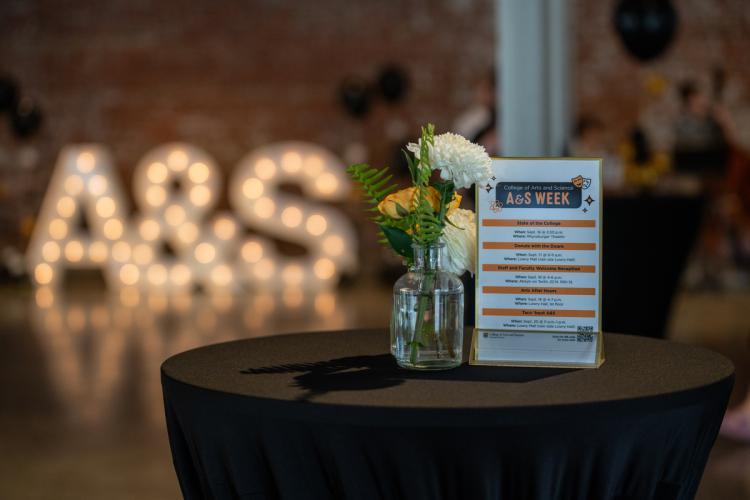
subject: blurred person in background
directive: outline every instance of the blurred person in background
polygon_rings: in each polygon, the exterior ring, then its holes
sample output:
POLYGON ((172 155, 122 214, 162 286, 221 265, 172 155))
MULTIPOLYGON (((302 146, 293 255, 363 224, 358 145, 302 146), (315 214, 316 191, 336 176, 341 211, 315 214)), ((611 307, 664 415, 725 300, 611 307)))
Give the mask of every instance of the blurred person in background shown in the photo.
POLYGON ((711 94, 693 80, 684 81, 678 88, 681 109, 674 126, 673 158, 676 175, 691 177, 699 181, 708 202, 708 207, 699 244, 697 265, 688 273, 688 283, 694 287, 723 288, 741 288, 747 284, 747 257, 750 252, 750 239, 748 219, 750 207, 745 200, 750 192, 750 182, 747 156, 738 145, 733 120, 721 103, 725 78, 723 72, 716 70, 713 75, 711 94))
POLYGON ((617 191, 623 187, 624 179, 623 165, 619 158, 613 153, 612 148, 607 139, 603 122, 594 116, 583 115, 577 120, 574 132, 574 136, 569 149, 570 154, 575 157, 598 157, 603 159, 603 180, 604 188, 609 191, 617 191))
POLYGON ((645 130, 640 126, 635 126, 631 131, 627 139, 619 146, 619 155, 623 165, 623 172, 625 180, 628 186, 638 189, 651 189, 657 187, 671 168, 670 156, 666 153, 661 151, 655 151, 651 141, 645 130))
POLYGON ((680 112, 674 126, 674 139, 673 154, 675 167, 680 172, 690 172, 709 182, 723 177, 726 172, 729 154, 729 138, 732 134, 732 125, 728 114, 719 102, 721 90, 715 90, 713 100, 694 80, 687 80, 679 85, 680 112))

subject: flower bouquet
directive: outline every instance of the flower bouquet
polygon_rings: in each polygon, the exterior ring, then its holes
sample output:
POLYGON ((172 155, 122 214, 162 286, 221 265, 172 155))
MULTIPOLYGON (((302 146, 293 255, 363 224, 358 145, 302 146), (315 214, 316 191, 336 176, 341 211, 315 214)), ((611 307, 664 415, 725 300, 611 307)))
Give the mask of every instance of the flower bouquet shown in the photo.
POLYGON ((389 246, 404 259, 409 271, 394 284, 394 300, 391 321, 391 351, 400 366, 415 369, 443 369, 458 366, 462 361, 463 329, 463 287, 458 277, 467 270, 473 274, 476 256, 476 236, 475 215, 473 211, 460 208, 461 196, 456 190, 489 181, 491 160, 482 146, 472 143, 460 135, 449 133, 436 135, 433 124, 423 127, 420 141, 408 144, 404 150, 412 185, 399 190, 387 168, 378 169, 362 163, 350 166, 347 171, 361 185, 382 235, 381 242, 389 246))

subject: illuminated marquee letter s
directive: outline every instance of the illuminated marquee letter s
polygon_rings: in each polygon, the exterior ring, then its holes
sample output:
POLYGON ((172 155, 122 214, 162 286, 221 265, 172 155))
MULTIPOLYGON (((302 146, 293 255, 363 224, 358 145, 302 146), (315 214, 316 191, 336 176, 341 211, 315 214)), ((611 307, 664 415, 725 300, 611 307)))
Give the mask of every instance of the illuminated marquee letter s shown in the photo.
POLYGON ((241 243, 236 271, 244 274, 244 280, 269 287, 329 288, 334 285, 339 273, 356 269, 358 263, 355 233, 351 223, 339 210, 280 190, 281 184, 292 184, 298 186, 306 196, 323 201, 344 201, 352 188, 344 166, 332 153, 317 145, 300 142, 284 142, 269 145, 256 150, 241 160, 229 184, 229 197, 232 207, 248 226, 275 237, 304 246, 309 253, 303 258, 284 258, 278 255, 272 242, 259 235, 248 238, 241 243))

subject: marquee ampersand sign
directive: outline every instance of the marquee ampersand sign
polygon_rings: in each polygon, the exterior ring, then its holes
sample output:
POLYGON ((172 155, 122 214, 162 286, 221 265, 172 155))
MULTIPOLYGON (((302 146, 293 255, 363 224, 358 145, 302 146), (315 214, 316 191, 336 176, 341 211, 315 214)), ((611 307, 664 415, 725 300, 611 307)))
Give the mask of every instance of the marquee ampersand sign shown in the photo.
POLYGON ((157 148, 146 154, 135 170, 133 182, 135 200, 140 211, 130 232, 133 251, 129 271, 121 279, 134 281, 144 288, 158 288, 170 290, 183 290, 196 283, 208 288, 228 291, 236 286, 231 269, 227 263, 235 246, 238 225, 230 213, 216 214, 207 228, 205 220, 218 201, 221 187, 221 175, 213 160, 203 151, 189 144, 171 143, 157 148))
POLYGON ((263 147, 242 159, 229 187, 229 202, 247 227, 260 233, 250 237, 241 237, 244 227, 230 211, 210 214, 218 202, 222 181, 220 171, 207 153, 187 143, 173 143, 160 146, 145 155, 134 171, 134 198, 139 211, 128 221, 129 207, 107 152, 99 145, 74 145, 62 149, 27 252, 27 260, 34 283, 45 288, 58 286, 66 268, 101 268, 110 287, 172 292, 190 290, 197 284, 210 291, 231 292, 244 285, 266 289, 326 289, 335 284, 340 273, 357 269, 356 237, 351 222, 336 208, 280 191, 281 184, 296 184, 310 198, 328 202, 346 199, 351 187, 340 160, 323 148, 310 143, 286 142, 263 147), (303 246, 308 255, 293 258, 281 256, 271 241, 260 232, 303 246))

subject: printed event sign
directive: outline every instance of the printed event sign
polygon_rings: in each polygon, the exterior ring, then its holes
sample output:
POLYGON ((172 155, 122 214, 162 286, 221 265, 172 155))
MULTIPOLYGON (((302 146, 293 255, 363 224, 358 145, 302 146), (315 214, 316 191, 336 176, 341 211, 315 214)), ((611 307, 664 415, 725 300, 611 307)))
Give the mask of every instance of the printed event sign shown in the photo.
POLYGON ((601 160, 588 158, 499 158, 493 160, 493 178, 485 186, 477 186, 477 227, 478 246, 476 284, 476 325, 470 362, 477 364, 511 364, 597 367, 603 361, 601 339, 601 209, 602 205, 601 160))

